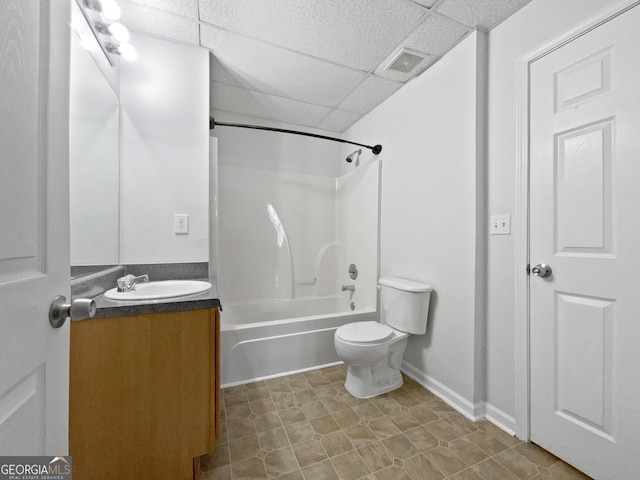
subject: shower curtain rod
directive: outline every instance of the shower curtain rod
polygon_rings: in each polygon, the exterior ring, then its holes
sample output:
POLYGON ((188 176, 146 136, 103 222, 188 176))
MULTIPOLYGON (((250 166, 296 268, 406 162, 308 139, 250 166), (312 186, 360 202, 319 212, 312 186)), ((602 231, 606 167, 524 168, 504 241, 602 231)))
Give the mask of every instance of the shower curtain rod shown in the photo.
POLYGON ((217 126, 237 127, 242 128, 270 131, 292 134, 334 141, 363 147, 371 150, 374 155, 377 155, 383 150, 381 145, 370 146, 333 137, 299 131, 254 125, 234 123, 218 122, 213 119, 215 118, 210 116, 209 123, 211 131, 217 126))

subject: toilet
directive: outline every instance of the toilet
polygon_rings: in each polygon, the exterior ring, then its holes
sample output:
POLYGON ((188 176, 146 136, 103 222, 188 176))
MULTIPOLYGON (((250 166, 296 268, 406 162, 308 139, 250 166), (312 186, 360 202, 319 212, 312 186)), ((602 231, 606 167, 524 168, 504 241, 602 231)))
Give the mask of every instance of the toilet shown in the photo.
POLYGON ((348 366, 345 388, 354 396, 360 398, 370 398, 399 388, 403 382, 400 369, 409 334, 425 334, 431 290, 430 286, 401 278, 387 277, 379 279, 381 312, 381 322, 371 321, 349 323, 337 328, 334 337, 334 343, 338 357, 348 366))

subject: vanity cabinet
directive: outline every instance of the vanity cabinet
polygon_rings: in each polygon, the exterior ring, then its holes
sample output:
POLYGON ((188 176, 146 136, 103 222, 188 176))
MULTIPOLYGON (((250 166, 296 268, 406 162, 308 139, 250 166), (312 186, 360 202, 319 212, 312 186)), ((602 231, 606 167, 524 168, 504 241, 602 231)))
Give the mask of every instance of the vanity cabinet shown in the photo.
POLYGON ((194 459, 214 449, 219 423, 219 312, 216 308, 145 315, 94 319, 71 323, 70 396, 70 453, 73 459, 74 478, 81 480, 129 479, 188 480, 194 478, 194 459))

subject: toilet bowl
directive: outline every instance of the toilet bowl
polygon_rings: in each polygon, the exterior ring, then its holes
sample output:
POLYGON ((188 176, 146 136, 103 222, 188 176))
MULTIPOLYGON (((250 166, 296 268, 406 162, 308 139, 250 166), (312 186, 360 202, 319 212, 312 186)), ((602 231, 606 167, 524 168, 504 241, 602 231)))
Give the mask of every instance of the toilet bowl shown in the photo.
POLYGON ((408 280, 388 277, 380 279, 382 315, 380 323, 375 321, 355 322, 344 325, 337 329, 334 336, 334 343, 338 357, 348 366, 345 388, 354 396, 360 398, 370 398, 399 388, 403 382, 400 369, 409 334, 422 334, 426 332, 427 317, 431 287, 408 280))
POLYGON ((361 398, 368 398, 382 394, 400 387, 403 382, 400 370, 403 355, 407 344, 408 334, 374 321, 351 323, 338 328, 334 337, 334 343, 338 356, 348 367, 345 387, 353 396, 361 398), (367 333, 367 331, 380 331, 378 338, 367 333), (377 327, 387 327, 384 330, 377 327))

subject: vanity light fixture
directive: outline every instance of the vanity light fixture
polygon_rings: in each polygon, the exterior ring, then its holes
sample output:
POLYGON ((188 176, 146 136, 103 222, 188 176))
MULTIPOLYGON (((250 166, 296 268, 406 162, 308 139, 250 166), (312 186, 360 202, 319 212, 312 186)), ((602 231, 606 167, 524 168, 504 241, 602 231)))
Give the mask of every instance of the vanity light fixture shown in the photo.
POLYGON ((111 66, 115 66, 115 62, 112 56, 117 55, 129 61, 134 61, 137 57, 137 53, 134 47, 128 43, 130 36, 128 29, 120 23, 116 22, 121 16, 121 11, 120 7, 115 0, 75 0, 80 8, 96 39, 111 66))
POLYGON ((104 23, 100 22, 95 22, 94 25, 97 31, 101 34, 107 36, 111 36, 117 41, 122 43, 129 42, 130 36, 128 29, 120 23, 115 23, 108 25, 104 23))
POLYGON ((110 20, 118 20, 121 16, 121 7, 117 4, 115 0, 100 0, 101 5, 102 9, 102 13, 104 17, 110 20))
POLYGON ((90 9, 100 13, 108 20, 118 20, 121 16, 121 9, 115 0, 84 0, 85 6, 90 9))
POLYGON ((137 58, 137 52, 134 47, 127 43, 123 43, 118 45, 111 43, 105 43, 105 47, 107 51, 111 54, 118 55, 128 61, 135 61, 137 58))

